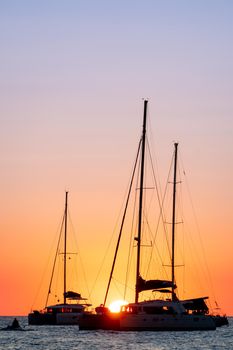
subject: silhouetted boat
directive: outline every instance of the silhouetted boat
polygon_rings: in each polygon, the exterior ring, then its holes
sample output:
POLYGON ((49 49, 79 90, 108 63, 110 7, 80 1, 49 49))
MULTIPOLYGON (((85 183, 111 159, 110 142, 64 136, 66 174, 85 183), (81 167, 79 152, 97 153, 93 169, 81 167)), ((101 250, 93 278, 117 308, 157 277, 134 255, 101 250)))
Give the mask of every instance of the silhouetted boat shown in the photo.
POLYGON ((11 325, 7 325, 7 326, 0 329, 2 331, 26 331, 25 329, 21 327, 17 319, 15 318, 12 323, 11 325))
POLYGON ((58 246, 56 252, 55 259, 53 267, 51 280, 49 285, 49 289, 46 301, 46 305, 44 309, 39 311, 35 310, 28 315, 28 321, 29 325, 69 325, 78 324, 80 317, 83 313, 88 312, 87 307, 92 305, 87 303, 86 302, 87 298, 82 298, 80 293, 75 292, 71 291, 67 291, 67 250, 67 222, 68 200, 68 192, 65 193, 65 207, 62 225, 62 228, 64 228, 64 248, 63 259, 64 257, 63 266, 64 273, 63 278, 63 303, 60 303, 47 306, 52 283, 54 271, 55 266, 58 255, 58 249, 60 242, 61 234, 58 241, 58 246))
MULTIPOLYGON (((127 208, 127 203, 125 209, 110 276, 104 302, 101 306, 96 308, 96 314, 83 314, 80 320, 79 329, 105 329, 125 331, 141 331, 145 330, 154 331, 183 331, 206 330, 216 330, 217 323, 212 316, 208 315, 208 308, 205 302, 206 297, 196 299, 184 300, 179 300, 176 294, 176 289, 174 268, 175 251, 174 247, 175 227, 176 193, 176 184, 177 150, 178 144, 175 142, 174 165, 173 198, 172 239, 172 273, 171 280, 146 280, 142 277, 140 269, 141 257, 141 244, 142 222, 143 211, 144 177, 145 149, 146 136, 147 108, 148 101, 144 100, 143 129, 139 145, 138 153, 133 174, 134 175, 139 153, 140 151, 140 173, 139 204, 138 221, 137 236, 135 240, 137 247, 136 276, 135 291, 135 301, 123 306, 122 305, 120 313, 111 313, 105 305, 112 277, 121 237, 122 229, 127 208), (151 290, 163 293, 170 293, 171 298, 163 300, 159 299, 139 301, 139 296, 141 292, 151 290)), ((128 201, 132 185, 132 179, 127 200, 128 201)))

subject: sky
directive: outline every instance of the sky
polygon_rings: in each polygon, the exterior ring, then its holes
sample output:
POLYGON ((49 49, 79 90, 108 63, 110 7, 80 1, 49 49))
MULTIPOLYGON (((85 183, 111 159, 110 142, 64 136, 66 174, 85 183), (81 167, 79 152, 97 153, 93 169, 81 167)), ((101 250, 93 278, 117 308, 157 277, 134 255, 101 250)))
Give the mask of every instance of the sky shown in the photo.
MULTIPOLYGON (((229 0, 124 0, 32 1, 0 0, 0 43, 1 47, 0 64, 0 160, 1 164, 0 183, 1 188, 0 205, 0 274, 1 280, 0 315, 26 315, 31 310, 63 209, 65 191, 69 190, 73 221, 89 287, 93 285, 115 225, 128 182, 142 126, 143 98, 149 99, 149 120, 161 179, 165 179, 170 162, 174 141, 179 142, 179 148, 191 191, 217 302, 228 315, 233 315, 233 261, 232 257, 233 235, 231 222, 233 202, 232 178, 233 174, 233 99, 233 48, 232 43, 233 25, 232 21, 233 3, 229 0)), ((99 286, 93 293, 93 302, 95 306, 102 302, 104 292, 99 286)))

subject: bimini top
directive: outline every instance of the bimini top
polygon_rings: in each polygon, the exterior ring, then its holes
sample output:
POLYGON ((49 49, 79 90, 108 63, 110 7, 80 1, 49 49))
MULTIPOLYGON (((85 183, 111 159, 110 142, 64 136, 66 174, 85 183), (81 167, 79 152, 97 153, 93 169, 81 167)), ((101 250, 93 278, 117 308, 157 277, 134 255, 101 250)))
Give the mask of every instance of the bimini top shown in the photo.
MULTIPOLYGON (((165 288, 169 288, 173 286, 173 285, 172 281, 162 280, 145 280, 140 276, 138 277, 137 286, 137 291, 140 292, 148 290, 158 289, 165 288)), ((175 284, 174 287, 175 288, 176 288, 175 284)))
POLYGON ((87 300, 87 298, 85 298, 81 297, 81 294, 76 292, 70 291, 68 291, 64 293, 64 297, 70 300, 87 300))

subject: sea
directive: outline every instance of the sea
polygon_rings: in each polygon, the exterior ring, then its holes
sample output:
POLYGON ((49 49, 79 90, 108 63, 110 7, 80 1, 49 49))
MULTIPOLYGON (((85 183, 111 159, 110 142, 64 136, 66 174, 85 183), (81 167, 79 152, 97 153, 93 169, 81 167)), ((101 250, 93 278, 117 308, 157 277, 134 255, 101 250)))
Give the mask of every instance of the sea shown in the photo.
MULTIPOLYGON (((173 332, 128 332, 106 331, 80 331, 78 326, 28 326, 27 317, 17 317, 18 321, 25 331, 11 331, 1 330, 0 335, 0 349, 9 350, 29 350, 33 349, 38 350, 92 350, 99 349, 103 350, 118 349, 124 350, 125 349, 136 350, 140 349, 147 350, 166 350, 177 349, 181 350, 188 349, 219 350, 224 349, 233 350, 233 318, 229 318, 229 326, 225 326, 218 328, 214 331, 173 332)), ((0 327, 1 329, 12 323, 14 317, 0 317, 0 327)))

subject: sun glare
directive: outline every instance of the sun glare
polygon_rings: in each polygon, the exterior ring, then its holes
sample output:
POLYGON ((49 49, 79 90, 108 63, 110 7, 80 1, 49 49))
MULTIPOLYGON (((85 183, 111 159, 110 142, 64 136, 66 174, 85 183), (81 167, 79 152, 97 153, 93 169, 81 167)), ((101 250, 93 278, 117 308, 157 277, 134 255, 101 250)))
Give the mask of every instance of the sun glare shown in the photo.
POLYGON ((123 300, 115 300, 117 301, 113 301, 109 306, 109 310, 114 313, 116 313, 120 312, 121 306, 128 304, 128 302, 123 300))

